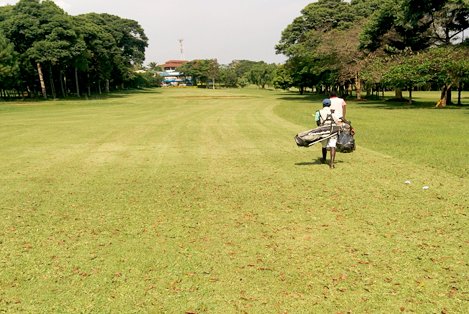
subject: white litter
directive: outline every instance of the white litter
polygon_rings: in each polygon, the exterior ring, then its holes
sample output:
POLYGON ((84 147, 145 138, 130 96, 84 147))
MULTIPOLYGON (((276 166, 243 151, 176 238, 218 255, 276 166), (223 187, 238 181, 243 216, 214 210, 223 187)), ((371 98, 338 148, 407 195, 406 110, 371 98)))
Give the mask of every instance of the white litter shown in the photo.
POLYGON ((423 189, 424 190, 428 190, 429 188, 429 186, 423 186, 422 190, 423 189))
POLYGON ((411 181, 409 180, 407 180, 403 183, 407 184, 411 184, 411 181))

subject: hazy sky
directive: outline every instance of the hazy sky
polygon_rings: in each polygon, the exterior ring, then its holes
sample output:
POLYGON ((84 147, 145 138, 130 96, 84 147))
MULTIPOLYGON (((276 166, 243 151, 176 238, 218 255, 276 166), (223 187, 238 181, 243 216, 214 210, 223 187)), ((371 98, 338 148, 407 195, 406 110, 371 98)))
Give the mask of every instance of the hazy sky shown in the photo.
MULTIPOLYGON (((301 15, 300 11, 314 0, 56 0, 55 2, 69 14, 74 15, 93 12, 100 13, 107 13, 138 21, 143 28, 149 40, 149 45, 146 51, 145 65, 151 62, 161 63, 170 59, 181 59, 179 39, 183 39, 183 57, 188 60, 217 58, 219 63, 227 64, 233 60, 242 59, 280 63, 286 60, 284 56, 275 54, 275 46, 279 41, 282 31, 297 17, 301 15)), ((13 4, 18 1, 12 0, 0 0, 0 5, 13 4)))

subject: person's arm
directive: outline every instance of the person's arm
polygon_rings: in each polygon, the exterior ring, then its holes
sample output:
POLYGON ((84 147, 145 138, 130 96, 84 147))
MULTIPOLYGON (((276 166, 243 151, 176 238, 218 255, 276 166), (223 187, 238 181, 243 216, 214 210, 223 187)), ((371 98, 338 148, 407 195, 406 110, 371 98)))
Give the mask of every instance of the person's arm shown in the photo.
POLYGON ((346 103, 344 100, 342 106, 342 110, 343 114, 342 117, 345 121, 346 117, 346 103))
POLYGON ((316 111, 315 114, 315 121, 318 127, 320 124, 320 115, 319 111, 316 111))

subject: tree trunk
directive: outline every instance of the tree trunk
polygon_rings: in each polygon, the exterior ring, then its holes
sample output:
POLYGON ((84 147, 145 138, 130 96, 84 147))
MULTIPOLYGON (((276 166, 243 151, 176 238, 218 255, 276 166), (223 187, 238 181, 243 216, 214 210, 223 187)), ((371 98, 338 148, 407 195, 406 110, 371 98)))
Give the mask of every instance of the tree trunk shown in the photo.
POLYGON ((79 83, 78 78, 78 70, 76 66, 75 69, 75 75, 76 91, 77 97, 80 97, 79 83))
POLYGON ((61 91, 62 97, 66 98, 64 83, 64 79, 63 72, 61 69, 59 73, 59 78, 61 91))
POLYGON ((396 88, 395 91, 395 98, 400 99, 402 99, 403 98, 402 93, 402 89, 398 88, 396 88))
POLYGON ((105 90, 106 93, 109 93, 110 89, 110 84, 109 79, 106 79, 105 90))
POLYGON ((462 87, 462 82, 459 82, 458 89, 458 106, 461 106, 462 105, 461 101, 462 87))
POLYGON ((451 84, 448 85, 444 85, 441 92, 440 100, 437 102, 436 107, 440 108, 445 107, 451 100, 451 84), (448 101, 449 98, 449 102, 448 101))
POLYGON ((359 76, 359 74, 357 71, 355 81, 356 96, 357 100, 362 100, 362 96, 361 93, 362 87, 361 80, 359 76))
POLYGON ((90 80, 90 76, 88 71, 87 76, 87 85, 88 97, 92 96, 91 95, 91 91, 90 80))
POLYGON ((98 92, 100 96, 102 94, 101 87, 101 81, 99 78, 97 82, 98 84, 98 92))
POLYGON ((447 105, 451 105, 452 103, 452 84, 450 84, 447 89, 446 94, 446 103, 447 105))
POLYGON ((412 104, 412 94, 413 88, 411 87, 409 87, 409 98, 408 103, 411 104, 412 104))
POLYGON ((50 63, 49 65, 49 78, 51 89, 51 91, 53 99, 56 99, 56 93, 55 86, 54 82, 53 77, 52 65, 50 63))
POLYGON ((44 99, 47 99, 47 95, 46 88, 44 81, 44 78, 41 65, 38 61, 37 63, 37 67, 40 83, 42 95, 43 95, 44 99))

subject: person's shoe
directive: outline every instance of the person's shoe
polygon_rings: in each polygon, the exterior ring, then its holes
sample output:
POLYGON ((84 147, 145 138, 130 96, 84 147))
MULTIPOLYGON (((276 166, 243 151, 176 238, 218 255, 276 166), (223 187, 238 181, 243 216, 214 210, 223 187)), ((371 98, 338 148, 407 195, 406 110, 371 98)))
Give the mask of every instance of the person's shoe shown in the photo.
POLYGON ((326 163, 326 159, 322 158, 320 158, 320 160, 321 164, 325 164, 326 163))
POLYGON ((335 168, 335 164, 330 163, 332 164, 329 165, 331 169, 335 168))

